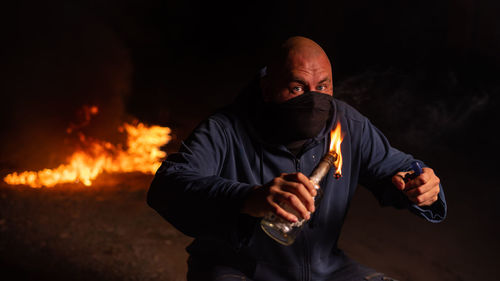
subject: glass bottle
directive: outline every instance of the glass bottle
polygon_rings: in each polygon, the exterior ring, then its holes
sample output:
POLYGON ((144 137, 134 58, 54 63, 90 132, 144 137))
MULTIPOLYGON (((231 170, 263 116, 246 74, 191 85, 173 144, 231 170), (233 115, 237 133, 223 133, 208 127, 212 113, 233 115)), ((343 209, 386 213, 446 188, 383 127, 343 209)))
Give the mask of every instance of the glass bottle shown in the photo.
MULTIPOLYGON (((306 224, 307 220, 301 219, 296 222, 290 222, 279 217, 275 213, 270 213, 261 220, 261 227, 266 234, 279 243, 287 246, 292 244, 295 240, 297 236, 301 231, 302 227, 306 224)), ((312 183, 317 190, 317 194, 314 198, 316 210, 318 208, 323 192, 319 184, 326 175, 333 165, 334 166, 337 159, 337 154, 334 152, 330 152, 324 156, 309 178, 312 183)), ((286 203, 284 203, 280 206, 287 211, 295 215, 299 218, 301 218, 294 209, 286 203)), ((335 174, 336 178, 340 177, 340 174, 335 174)))

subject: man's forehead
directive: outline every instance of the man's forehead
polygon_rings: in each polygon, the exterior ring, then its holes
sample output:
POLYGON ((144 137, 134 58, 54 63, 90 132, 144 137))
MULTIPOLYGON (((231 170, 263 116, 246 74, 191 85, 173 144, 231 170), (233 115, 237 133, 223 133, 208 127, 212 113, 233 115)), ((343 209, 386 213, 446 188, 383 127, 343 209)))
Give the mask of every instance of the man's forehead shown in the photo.
POLYGON ((295 54, 288 57, 285 69, 289 72, 331 72, 331 67, 330 62, 326 56, 317 55, 313 56, 306 54, 295 54))
POLYGON ((326 66, 310 66, 308 67, 298 66, 293 68, 289 68, 286 75, 289 81, 304 81, 312 79, 316 82, 323 81, 321 82, 327 81, 331 81, 331 69, 326 66))
POLYGON ((313 76, 315 77, 318 76, 330 77, 330 73, 328 70, 324 69, 316 68, 318 69, 298 69, 290 70, 286 75, 290 78, 301 78, 313 76))

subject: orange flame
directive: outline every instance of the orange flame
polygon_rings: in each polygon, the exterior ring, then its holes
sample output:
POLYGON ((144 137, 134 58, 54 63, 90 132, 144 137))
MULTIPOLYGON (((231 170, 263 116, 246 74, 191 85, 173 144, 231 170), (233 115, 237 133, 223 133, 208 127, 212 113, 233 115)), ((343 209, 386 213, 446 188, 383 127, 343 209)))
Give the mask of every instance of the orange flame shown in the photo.
POLYGON ((343 140, 344 135, 343 137, 341 130, 340 122, 338 122, 335 129, 331 131, 330 142, 330 152, 335 153, 337 154, 337 158, 335 162, 336 172, 335 170, 335 175, 341 176, 342 172, 341 171, 343 162, 342 159, 341 148, 341 144, 343 140))
MULTIPOLYGON (((135 125, 124 123, 123 127, 119 127, 120 131, 125 131, 127 135, 127 149, 123 149, 122 145, 115 145, 105 141, 88 139, 81 133, 80 140, 89 146, 87 149, 74 152, 68 159, 68 164, 62 164, 54 169, 44 169, 40 171, 27 171, 19 173, 15 172, 7 175, 3 180, 7 183, 13 185, 21 184, 28 185, 34 188, 44 187, 51 187, 57 184, 64 183, 80 182, 87 186, 91 185, 93 180, 100 174, 104 172, 114 173, 117 172, 139 172, 152 174, 158 169, 161 164, 161 160, 167 154, 159 149, 171 140, 170 134, 171 130, 167 127, 153 126, 147 126, 142 123, 135 125)), ((97 112, 97 107, 91 111, 97 112)))

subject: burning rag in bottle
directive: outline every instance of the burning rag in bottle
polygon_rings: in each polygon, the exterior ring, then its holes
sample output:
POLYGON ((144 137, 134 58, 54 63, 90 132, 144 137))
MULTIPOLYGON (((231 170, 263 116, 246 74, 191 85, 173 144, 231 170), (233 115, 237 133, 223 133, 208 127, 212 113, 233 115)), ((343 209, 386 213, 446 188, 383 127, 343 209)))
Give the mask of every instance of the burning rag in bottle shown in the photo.
MULTIPOLYGON (((335 129, 331 132, 330 149, 328 153, 323 157, 318 165, 314 170, 309 178, 317 190, 317 195, 314 199, 316 208, 318 207, 321 200, 322 192, 319 184, 324 177, 325 177, 332 167, 335 167, 335 178, 339 179, 341 175, 342 159, 340 145, 342 141, 340 125, 339 122, 335 129)), ((295 240, 306 220, 302 219, 296 222, 290 222, 286 221, 272 213, 262 219, 261 226, 265 233, 269 235, 274 240, 284 245, 291 245, 295 240)), ((281 206, 287 211, 294 214, 297 216, 296 212, 287 204, 281 206)))

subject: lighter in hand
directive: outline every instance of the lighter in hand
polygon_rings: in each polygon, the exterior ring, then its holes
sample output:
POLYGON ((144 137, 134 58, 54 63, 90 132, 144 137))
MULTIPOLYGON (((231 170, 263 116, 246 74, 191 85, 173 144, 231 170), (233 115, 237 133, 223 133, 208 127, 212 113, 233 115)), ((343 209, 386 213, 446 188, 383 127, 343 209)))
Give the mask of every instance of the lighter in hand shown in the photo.
POLYGON ((423 172, 422 168, 419 162, 415 161, 411 163, 411 165, 413 172, 413 173, 407 173, 403 179, 405 182, 406 183, 422 174, 423 172))

